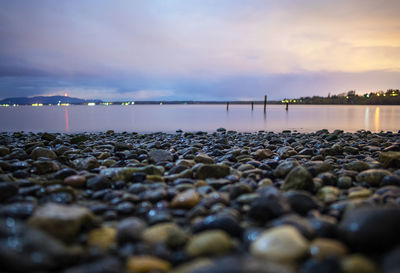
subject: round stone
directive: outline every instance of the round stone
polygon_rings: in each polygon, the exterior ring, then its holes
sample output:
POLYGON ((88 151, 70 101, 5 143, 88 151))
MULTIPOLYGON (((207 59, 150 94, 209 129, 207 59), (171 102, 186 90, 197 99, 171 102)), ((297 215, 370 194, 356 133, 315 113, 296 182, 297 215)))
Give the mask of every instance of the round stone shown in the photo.
POLYGON ((267 259, 276 261, 281 262, 289 262, 294 261, 306 255, 309 249, 309 243, 297 230, 297 229, 291 226, 284 226, 286 225, 268 229, 260 235, 250 246, 250 251, 253 255, 267 259))
POLYGON ((65 184, 72 187, 77 188, 81 188, 85 187, 86 183, 86 177, 81 175, 71 175, 73 176, 66 177, 64 180, 64 184, 65 184))
POLYGON ((159 258, 152 256, 142 255, 144 256, 132 256, 127 259, 127 262, 126 267, 128 271, 135 273, 159 272, 167 272, 171 268, 171 264, 169 262, 159 258))
POLYGON ((194 235, 189 241, 185 249, 187 253, 191 256, 214 255, 218 255, 223 254, 228 252, 232 249, 233 245, 231 239, 227 233, 223 231, 219 230, 212 230, 210 231, 204 231, 194 235))
POLYGON ((111 227, 102 227, 90 231, 88 234, 88 238, 87 242, 89 246, 94 247, 98 247, 105 250, 109 248, 115 244, 116 242, 116 229, 111 227))
POLYGON ((200 199, 199 195, 195 190, 191 189, 178 194, 178 195, 175 196, 171 203, 171 207, 174 208, 190 208, 194 207, 198 203, 200 199))
POLYGON ((314 240, 313 240, 310 245, 310 255, 315 258, 323 260, 324 259, 333 256, 338 257, 342 257, 346 255, 347 253, 347 248, 344 244, 339 241, 331 239, 325 238, 319 238, 314 240))

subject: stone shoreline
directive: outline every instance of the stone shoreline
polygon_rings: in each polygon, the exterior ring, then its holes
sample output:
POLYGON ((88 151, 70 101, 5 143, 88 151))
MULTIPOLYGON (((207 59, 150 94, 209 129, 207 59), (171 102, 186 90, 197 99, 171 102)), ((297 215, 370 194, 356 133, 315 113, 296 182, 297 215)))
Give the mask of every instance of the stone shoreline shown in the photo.
POLYGON ((281 132, 240 133, 219 128, 215 133, 200 132, 168 134, 162 133, 146 134, 105 132, 92 134, 0 133, 0 272, 51 272, 84 273, 155 272, 191 273, 272 273, 309 272, 340 273, 377 272, 392 273, 400 271, 400 131, 375 133, 360 131, 353 133, 322 130, 313 133, 281 132))

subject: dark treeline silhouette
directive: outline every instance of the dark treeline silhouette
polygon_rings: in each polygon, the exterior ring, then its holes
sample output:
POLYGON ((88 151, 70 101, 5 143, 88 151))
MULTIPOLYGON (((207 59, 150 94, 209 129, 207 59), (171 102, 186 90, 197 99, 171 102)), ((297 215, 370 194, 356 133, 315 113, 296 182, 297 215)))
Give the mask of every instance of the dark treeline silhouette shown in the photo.
POLYGON ((347 93, 343 93, 336 95, 330 95, 330 94, 326 97, 317 96, 309 97, 301 97, 297 99, 286 99, 282 100, 282 103, 301 104, 345 104, 368 105, 400 105, 400 89, 389 89, 385 92, 383 91, 367 93, 358 96, 354 90, 348 91, 347 93))

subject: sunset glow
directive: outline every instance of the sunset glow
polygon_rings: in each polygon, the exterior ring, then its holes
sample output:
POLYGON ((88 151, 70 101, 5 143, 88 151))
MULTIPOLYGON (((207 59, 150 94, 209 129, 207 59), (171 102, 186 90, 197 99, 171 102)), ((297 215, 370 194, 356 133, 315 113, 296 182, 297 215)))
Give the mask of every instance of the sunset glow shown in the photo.
POLYGON ((58 2, 43 0, 29 2, 0 0, 1 5, 0 16, 0 83, 1 97, 59 93, 63 89, 69 89, 68 95, 109 100, 122 98, 143 100, 154 99, 245 99, 262 98, 266 92, 272 100, 303 95, 324 95, 352 90, 367 90, 376 91, 400 87, 400 20, 398 16, 400 2, 395 0, 379 1, 372 0, 306 1, 252 1, 246 4, 241 1, 97 1, 76 1, 58 2))

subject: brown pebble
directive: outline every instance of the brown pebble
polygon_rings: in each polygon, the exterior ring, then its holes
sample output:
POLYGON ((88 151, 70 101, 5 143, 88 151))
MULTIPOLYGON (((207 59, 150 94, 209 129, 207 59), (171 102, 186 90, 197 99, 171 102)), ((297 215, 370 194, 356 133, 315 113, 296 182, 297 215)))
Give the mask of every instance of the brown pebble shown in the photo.
POLYGON ((71 175, 73 176, 66 177, 64 180, 64 184, 71 186, 75 188, 83 188, 86 184, 86 177, 81 175, 71 175))

